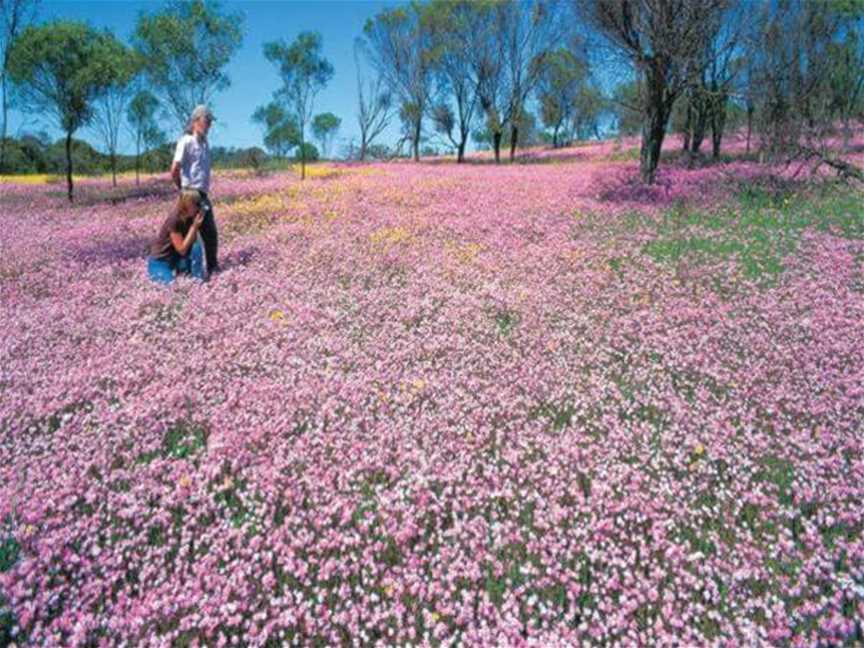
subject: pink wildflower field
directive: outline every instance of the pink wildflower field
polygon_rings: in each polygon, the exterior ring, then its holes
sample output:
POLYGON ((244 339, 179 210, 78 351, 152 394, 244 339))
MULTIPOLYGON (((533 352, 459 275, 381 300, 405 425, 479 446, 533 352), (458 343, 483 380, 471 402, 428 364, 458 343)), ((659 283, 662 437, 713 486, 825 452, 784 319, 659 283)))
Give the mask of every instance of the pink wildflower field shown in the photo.
POLYGON ((145 248, 172 204, 166 178, 152 178, 122 201, 105 180, 82 181, 74 207, 64 202, 62 187, 0 184, 0 642, 22 645, 103 645, 820 646, 861 645, 864 602, 864 248, 860 192, 814 188, 798 178, 768 181, 761 166, 742 160, 690 169, 673 162, 662 167, 655 187, 638 185, 636 163, 600 145, 537 153, 514 165, 439 162, 320 166, 302 183, 293 175, 218 174, 212 186, 224 271, 203 285, 182 278, 167 289, 146 280, 145 248))

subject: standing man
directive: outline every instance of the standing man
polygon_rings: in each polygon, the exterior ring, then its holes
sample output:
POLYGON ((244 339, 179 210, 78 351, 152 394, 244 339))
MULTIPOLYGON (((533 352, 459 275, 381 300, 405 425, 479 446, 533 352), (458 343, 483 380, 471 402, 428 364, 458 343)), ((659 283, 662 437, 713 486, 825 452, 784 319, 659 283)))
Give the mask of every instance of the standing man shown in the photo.
POLYGON ((199 203, 205 218, 199 232, 203 240, 208 274, 218 272, 218 235, 211 203, 208 196, 211 165, 207 134, 214 118, 208 107, 200 104, 193 111, 184 134, 178 141, 171 169, 171 178, 179 190, 197 191, 200 197, 199 203))

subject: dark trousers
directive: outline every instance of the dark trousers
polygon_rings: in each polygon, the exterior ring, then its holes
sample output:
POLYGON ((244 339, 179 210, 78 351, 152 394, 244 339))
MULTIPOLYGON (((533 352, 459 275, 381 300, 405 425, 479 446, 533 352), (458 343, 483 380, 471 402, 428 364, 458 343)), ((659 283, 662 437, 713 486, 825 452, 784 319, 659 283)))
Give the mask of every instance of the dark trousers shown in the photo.
POLYGON ((201 198, 200 202, 204 217, 200 232, 204 245, 206 257, 208 274, 212 273, 219 269, 218 258, 218 234, 215 222, 212 205, 209 198, 205 192, 199 191, 201 198))

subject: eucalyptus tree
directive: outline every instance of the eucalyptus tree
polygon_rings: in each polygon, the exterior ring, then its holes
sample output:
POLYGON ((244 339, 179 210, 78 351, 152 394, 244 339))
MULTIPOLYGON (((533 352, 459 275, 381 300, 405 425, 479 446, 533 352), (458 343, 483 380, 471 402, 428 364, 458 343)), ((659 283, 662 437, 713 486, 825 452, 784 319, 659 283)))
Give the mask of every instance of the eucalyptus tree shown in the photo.
POLYGON ((425 9, 430 32, 430 44, 433 52, 434 74, 439 79, 439 86, 444 92, 444 100, 434 104, 431 111, 431 118, 437 132, 447 137, 457 152, 457 163, 463 162, 470 131, 478 111, 478 92, 471 74, 472 50, 484 16, 477 3, 470 0, 432 0, 425 9))
POLYGON ((389 126, 393 116, 393 104, 391 91, 386 85, 380 73, 371 78, 364 73, 361 58, 363 43, 359 39, 355 41, 354 56, 357 76, 358 102, 357 122, 360 129, 360 144, 358 156, 361 161, 365 160, 369 148, 377 137, 389 126))
POLYGON ((578 101, 588 78, 587 63, 583 60, 570 48, 561 47, 551 52, 548 57, 548 62, 538 81, 538 98, 540 106, 540 116, 544 127, 552 130, 553 149, 559 146, 559 134, 566 131, 569 125, 573 123, 578 101))
POLYGON ((283 85, 275 94, 275 98, 285 106, 287 113, 299 130, 299 146, 301 166, 301 179, 305 179, 305 169, 307 148, 305 134, 312 116, 316 96, 326 85, 332 77, 334 72, 333 67, 321 53, 322 43, 321 36, 316 32, 301 32, 291 44, 282 40, 266 43, 264 47, 265 57, 277 66, 283 85))
POLYGON ((210 103, 216 93, 231 86, 225 68, 242 43, 242 15, 235 13, 224 13, 217 2, 172 0, 164 9, 139 16, 133 43, 146 64, 146 73, 153 89, 173 116, 180 128, 184 129, 195 106, 210 103))
POLYGON ((777 3, 766 3, 758 19, 760 26, 750 44, 751 50, 761 51, 753 77, 761 90, 756 99, 756 125, 761 141, 760 156, 775 160, 803 159, 830 166, 843 176, 864 180, 864 171, 838 155, 836 148, 837 127, 861 96, 862 57, 859 50, 862 9, 860 2, 817 2, 810 0, 785 0, 777 3))
POLYGON ((139 73, 141 68, 140 58, 124 45, 120 44, 113 63, 114 77, 112 81, 99 95, 94 103, 93 123, 108 153, 112 174, 112 185, 117 186, 117 154, 120 131, 127 113, 127 109, 137 89, 133 81, 139 73))
POLYGON ((510 161, 515 160, 515 153, 519 140, 519 128, 529 97, 535 90, 547 67, 550 53, 555 44, 563 37, 563 22, 559 13, 560 3, 555 0, 532 0, 526 3, 515 0, 502 0, 498 5, 503 17, 502 23, 503 29, 497 36, 503 40, 503 49, 505 56, 505 90, 506 108, 505 119, 510 128, 510 161))
POLYGON ((639 78, 642 143, 640 153, 640 174, 644 183, 654 182, 668 122, 675 102, 693 78, 693 69, 715 29, 719 17, 731 0, 576 0, 577 11, 586 24, 604 38, 608 45, 629 60, 639 78))
POLYGON ((290 149, 299 145, 300 140, 299 129, 295 122, 278 102, 272 101, 265 105, 257 108, 252 117, 252 121, 260 125, 263 130, 263 141, 266 148, 275 156, 279 158, 285 158, 290 149))
POLYGON ((485 124, 484 132, 488 133, 494 154, 495 163, 500 163, 500 150, 505 128, 510 118, 508 95, 505 85, 507 81, 506 52, 505 40, 502 36, 506 27, 507 11, 504 3, 488 1, 476 2, 476 10, 481 15, 475 35, 474 45, 468 49, 470 56, 470 71, 472 80, 483 115, 485 124))
POLYGON ((117 81, 117 62, 124 53, 124 46, 110 33, 98 31, 82 22, 57 21, 27 28, 14 43, 10 57, 8 71, 11 79, 20 89, 23 101, 31 109, 52 115, 65 136, 67 191, 69 201, 73 202, 73 186, 72 137, 78 129, 89 124, 92 120, 94 103, 105 90, 117 81))
POLYGON ((500 162, 500 148, 505 129, 509 130, 510 160, 514 159, 519 140, 519 131, 529 98, 536 88, 545 69, 549 54, 563 35, 564 23, 558 13, 560 3, 550 0, 532 0, 524 2, 517 0, 482 0, 474 4, 480 15, 470 53, 471 61, 470 71, 485 119, 486 131, 490 134, 496 162, 500 162))
POLYGON ((8 126, 8 111, 10 104, 10 94, 8 68, 13 42, 32 21, 35 14, 36 0, 0 0, 0 116, 2 120, 0 127, 0 172, 5 166, 6 141, 8 126))
POLYGON ((406 5, 384 10, 366 22, 363 33, 363 47, 370 62, 400 103, 399 114, 407 128, 415 161, 419 161, 419 148, 423 120, 432 102, 432 88, 434 64, 434 54, 431 41, 432 34, 424 5, 415 1, 406 5))
POLYGON ((135 144, 135 157, 136 185, 140 183, 140 162, 142 147, 152 148, 161 145, 165 140, 165 134, 159 127, 156 118, 156 113, 159 106, 158 100, 152 93, 145 89, 140 89, 128 104, 126 116, 135 144))
POLYGON ((730 98, 735 86, 736 77, 744 72, 746 65, 743 55, 743 42, 749 23, 747 17, 753 9, 753 3, 748 0, 730 0, 723 8, 706 19, 714 21, 706 30, 704 48, 695 56, 691 68, 692 78, 682 93, 684 104, 683 149, 694 154, 699 153, 706 134, 711 131, 712 157, 719 158, 730 98))

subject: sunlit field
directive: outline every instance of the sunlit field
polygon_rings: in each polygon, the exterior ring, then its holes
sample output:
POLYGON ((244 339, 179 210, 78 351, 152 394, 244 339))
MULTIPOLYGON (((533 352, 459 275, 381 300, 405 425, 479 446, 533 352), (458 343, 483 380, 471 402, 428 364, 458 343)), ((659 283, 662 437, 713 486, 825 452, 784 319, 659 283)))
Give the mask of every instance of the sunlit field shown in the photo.
POLYGON ((743 156, 691 168, 670 153, 653 187, 640 184, 632 145, 608 143, 526 153, 518 164, 495 166, 484 155, 458 167, 452 160, 311 166, 302 184, 294 173, 222 172, 212 183, 223 271, 203 285, 183 278, 167 289, 146 279, 146 248, 175 199, 167 178, 124 176, 117 191, 107 178, 80 181, 70 208, 63 187, 0 178, 0 576, 0 645, 238 645, 703 646, 854 646, 864 641, 864 208, 861 191, 794 168, 770 171, 743 156))

